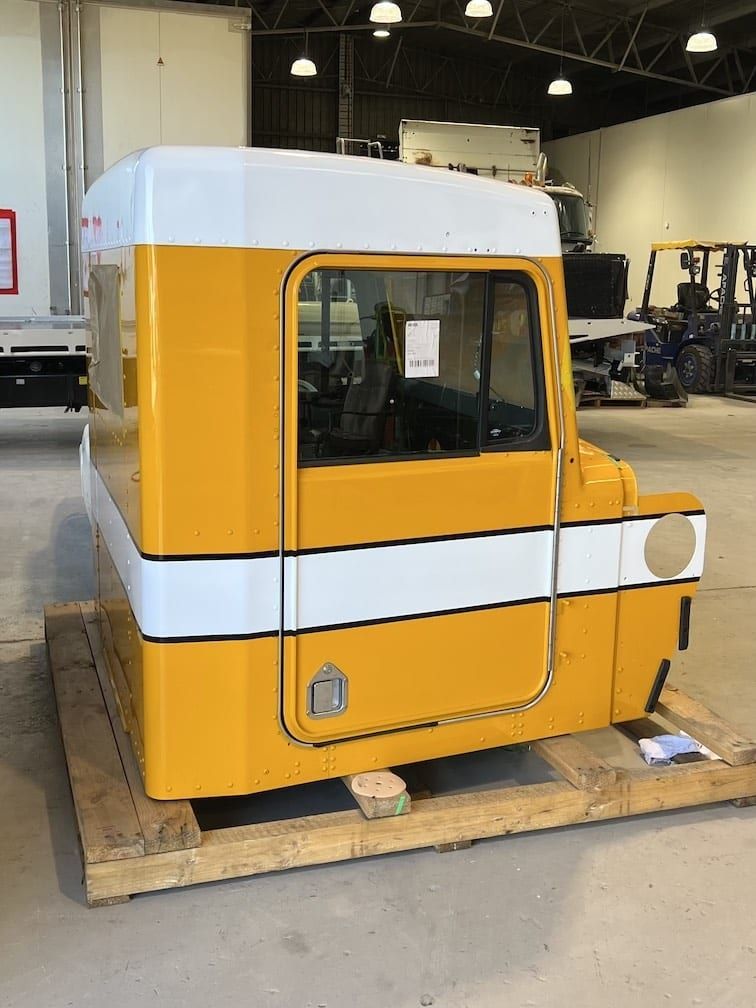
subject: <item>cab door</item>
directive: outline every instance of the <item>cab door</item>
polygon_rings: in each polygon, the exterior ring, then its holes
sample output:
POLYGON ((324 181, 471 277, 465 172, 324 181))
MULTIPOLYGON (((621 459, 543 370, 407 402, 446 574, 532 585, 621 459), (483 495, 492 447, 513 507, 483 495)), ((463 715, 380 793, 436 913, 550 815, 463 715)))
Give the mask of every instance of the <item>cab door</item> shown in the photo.
POLYGON ((323 743, 518 708, 535 702, 548 686, 558 443, 547 285, 539 269, 529 261, 380 256, 313 256, 300 263, 288 278, 285 294, 282 464, 283 570, 281 718, 288 733, 299 742, 323 743))

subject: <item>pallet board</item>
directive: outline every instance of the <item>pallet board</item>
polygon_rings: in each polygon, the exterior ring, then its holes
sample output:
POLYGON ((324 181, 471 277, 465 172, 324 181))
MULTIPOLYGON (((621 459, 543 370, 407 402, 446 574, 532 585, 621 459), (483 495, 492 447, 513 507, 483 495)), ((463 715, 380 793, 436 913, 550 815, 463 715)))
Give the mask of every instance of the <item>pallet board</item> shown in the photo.
MULTIPOLYGON (((127 736, 121 727, 99 641, 97 620, 91 604, 70 604, 45 609, 46 634, 75 811, 82 845, 86 899, 91 906, 123 901, 134 894, 368 856, 431 847, 444 851, 465 848, 478 839, 730 800, 745 805, 756 792, 756 746, 698 702, 671 687, 663 692, 658 712, 706 744, 724 759, 676 766, 627 770, 613 767, 592 752, 578 736, 566 736, 534 742, 531 748, 562 777, 558 780, 430 797, 415 793, 398 806, 395 798, 349 810, 201 831, 189 801, 158 802, 145 796, 127 736)), ((664 731, 654 720, 646 719, 623 726, 631 736, 664 731)))

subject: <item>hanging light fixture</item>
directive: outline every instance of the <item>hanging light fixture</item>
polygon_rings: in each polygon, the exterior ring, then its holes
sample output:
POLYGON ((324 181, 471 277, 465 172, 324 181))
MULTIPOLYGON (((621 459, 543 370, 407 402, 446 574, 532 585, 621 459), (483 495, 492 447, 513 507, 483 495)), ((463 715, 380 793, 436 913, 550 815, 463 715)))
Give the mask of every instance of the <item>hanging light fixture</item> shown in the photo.
POLYGON ((493 11, 491 3, 487 0, 469 0, 465 9, 465 16, 472 18, 485 18, 493 16, 493 11))
POLYGON ((291 75, 299 77, 311 77, 317 75, 317 70, 316 65, 313 60, 308 57, 308 36, 305 32, 304 50, 304 54, 293 61, 290 70, 291 75))
POLYGON ((560 76, 551 81, 547 90, 548 95, 553 96, 569 95, 572 94, 573 89, 570 81, 560 76))
POLYGON ((712 52, 717 50, 717 41, 715 35, 702 26, 700 30, 690 35, 686 45, 686 52, 701 53, 712 52))
POLYGON ((716 51, 717 47, 717 41, 715 35, 706 27, 706 2, 703 0, 701 12, 701 21, 699 29, 691 34, 688 39, 686 46, 686 51, 694 53, 704 53, 716 51))
POLYGON ((402 15, 401 10, 398 4, 391 2, 378 2, 373 5, 370 13, 369 20, 374 23, 383 24, 395 24, 402 21, 402 15))
POLYGON ((383 28, 381 29, 377 29, 372 33, 374 37, 381 39, 390 37, 391 32, 387 29, 383 28))
POLYGON ((291 75, 302 77, 310 77, 317 75, 317 69, 315 63, 309 57, 304 56, 293 60, 290 71, 291 75))
POLYGON ((559 75, 549 83, 547 94, 551 96, 571 95, 573 90, 570 81, 565 78, 563 68, 564 36, 564 4, 561 13, 561 39, 560 62, 559 75))

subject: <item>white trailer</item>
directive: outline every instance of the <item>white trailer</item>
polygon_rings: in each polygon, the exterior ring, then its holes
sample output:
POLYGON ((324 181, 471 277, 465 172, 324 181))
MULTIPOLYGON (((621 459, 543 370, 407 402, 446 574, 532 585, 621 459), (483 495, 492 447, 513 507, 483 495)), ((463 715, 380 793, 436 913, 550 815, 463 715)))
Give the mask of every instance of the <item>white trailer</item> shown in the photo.
POLYGON ((408 164, 419 164, 465 171, 506 181, 521 182, 528 173, 536 175, 540 150, 540 129, 531 127, 452 123, 417 120, 401 120, 399 138, 400 160, 408 164))

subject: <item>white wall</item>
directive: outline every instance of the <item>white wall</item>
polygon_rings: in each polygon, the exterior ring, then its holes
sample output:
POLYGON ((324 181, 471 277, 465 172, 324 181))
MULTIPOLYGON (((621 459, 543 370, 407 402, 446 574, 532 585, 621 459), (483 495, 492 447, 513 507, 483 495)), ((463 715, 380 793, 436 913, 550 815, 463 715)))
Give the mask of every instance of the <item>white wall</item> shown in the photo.
MULTIPOLYGON (((168 12, 145 8, 134 9, 86 4, 83 17, 97 20, 100 40, 99 65, 85 67, 87 92, 98 89, 100 137, 93 138, 102 153, 88 159, 91 169, 101 156, 100 171, 137 149, 156 144, 244 145, 247 141, 248 102, 247 73, 248 35, 233 26, 249 17, 242 11, 233 17, 168 12)), ((89 185, 98 173, 96 169, 88 178, 89 185)))
POLYGON ((50 289, 43 105, 42 93, 43 87, 39 5, 29 0, 0 0, 0 174, 0 208, 16 211, 19 295, 0 294, 0 316, 44 315, 49 313, 50 289))
MULTIPOLYGON (((630 302, 640 303, 651 242, 692 238, 735 241, 756 240, 756 95, 750 94, 677 111, 544 144, 551 171, 558 172, 595 202, 594 219, 599 251, 621 251, 630 255, 630 302)), ((674 285, 681 278, 676 254, 661 255, 653 292, 655 303, 674 303, 674 285)))

